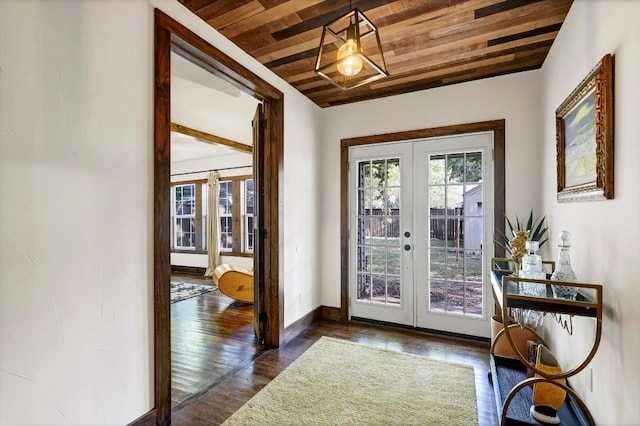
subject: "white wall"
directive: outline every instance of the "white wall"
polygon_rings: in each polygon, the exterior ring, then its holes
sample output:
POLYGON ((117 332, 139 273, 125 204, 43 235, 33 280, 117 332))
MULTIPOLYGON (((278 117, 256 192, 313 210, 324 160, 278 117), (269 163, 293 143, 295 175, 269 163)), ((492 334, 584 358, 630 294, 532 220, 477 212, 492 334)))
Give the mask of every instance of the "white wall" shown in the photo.
POLYGON ((285 321, 289 324, 319 304, 317 247, 318 166, 314 156, 319 142, 319 109, 184 8, 174 0, 114 0, 106 1, 0 0, 0 208, 0 423, 13 425, 90 424, 123 425, 146 413, 153 405, 153 232, 153 5, 158 6, 285 93, 284 226, 285 321))
MULTIPOLYGON (((640 25, 640 1, 576 0, 542 68, 541 168, 543 173, 541 187, 544 210, 548 215, 553 258, 557 256, 558 233, 565 228, 572 233, 571 262, 580 281, 603 284, 605 312, 602 341, 593 363, 593 392, 589 391, 588 374, 580 374, 571 383, 586 401, 599 425, 638 425, 640 390, 640 366, 637 362, 640 345, 638 338, 640 288, 639 283, 640 267, 634 246, 640 236, 638 214, 640 203, 638 184, 640 177, 638 136, 640 131, 640 81, 638 77, 640 66, 640 25), (555 110, 606 53, 615 54, 614 136, 615 154, 615 199, 592 202, 558 203, 556 195, 555 110)), ((589 321, 578 321, 573 339, 560 332, 553 340, 557 354, 564 366, 573 365, 591 341, 589 321)))
POLYGON ((538 158, 539 123, 539 71, 531 71, 434 89, 359 103, 323 109, 323 126, 324 130, 322 168, 323 174, 321 226, 323 231, 322 246, 322 305, 340 307, 340 229, 339 225, 340 205, 339 199, 340 189, 340 140, 345 138, 501 119, 506 119, 506 212, 511 218, 515 214, 522 216, 528 213, 531 208, 540 211, 538 158))

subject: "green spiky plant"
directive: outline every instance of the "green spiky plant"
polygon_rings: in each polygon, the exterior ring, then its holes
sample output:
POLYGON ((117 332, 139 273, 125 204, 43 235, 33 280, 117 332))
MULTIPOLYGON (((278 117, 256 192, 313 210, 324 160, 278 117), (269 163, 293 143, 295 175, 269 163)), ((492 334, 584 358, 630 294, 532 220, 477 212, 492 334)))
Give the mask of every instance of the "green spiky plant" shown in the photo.
POLYGON ((545 224, 545 216, 534 218, 533 210, 532 209, 526 222, 522 222, 516 214, 514 223, 505 215, 505 218, 508 229, 503 232, 498 229, 496 230, 499 237, 496 241, 496 244, 503 248, 508 255, 507 257, 511 257, 511 248, 509 242, 515 236, 517 231, 529 231, 529 240, 539 242, 540 249, 548 240, 547 234, 548 228, 545 224))

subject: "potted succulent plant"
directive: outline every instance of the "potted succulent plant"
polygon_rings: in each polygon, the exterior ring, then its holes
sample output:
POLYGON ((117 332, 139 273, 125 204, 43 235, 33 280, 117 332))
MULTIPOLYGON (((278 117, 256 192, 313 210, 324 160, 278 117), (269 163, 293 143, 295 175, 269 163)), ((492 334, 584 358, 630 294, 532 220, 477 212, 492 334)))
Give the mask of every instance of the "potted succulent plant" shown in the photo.
POLYGON ((498 229, 496 231, 499 237, 496 241, 496 244, 503 248, 509 257, 512 254, 511 251, 510 241, 516 236, 518 232, 529 231, 528 239, 532 241, 539 241, 539 249, 549 240, 546 236, 548 229, 545 225, 546 217, 544 216, 538 217, 534 219, 534 214, 532 209, 526 222, 524 222, 519 219, 516 214, 515 218, 513 222, 505 215, 506 224, 508 228, 503 232, 498 229))

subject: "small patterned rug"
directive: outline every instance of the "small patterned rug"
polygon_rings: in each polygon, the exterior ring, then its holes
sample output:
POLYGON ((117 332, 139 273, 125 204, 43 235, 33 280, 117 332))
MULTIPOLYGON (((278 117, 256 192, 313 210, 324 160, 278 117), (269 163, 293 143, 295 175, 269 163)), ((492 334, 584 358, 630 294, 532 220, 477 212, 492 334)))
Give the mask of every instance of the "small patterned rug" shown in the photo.
POLYGON ((214 285, 203 285, 184 282, 170 282, 170 295, 171 303, 174 303, 197 296, 219 289, 214 285))

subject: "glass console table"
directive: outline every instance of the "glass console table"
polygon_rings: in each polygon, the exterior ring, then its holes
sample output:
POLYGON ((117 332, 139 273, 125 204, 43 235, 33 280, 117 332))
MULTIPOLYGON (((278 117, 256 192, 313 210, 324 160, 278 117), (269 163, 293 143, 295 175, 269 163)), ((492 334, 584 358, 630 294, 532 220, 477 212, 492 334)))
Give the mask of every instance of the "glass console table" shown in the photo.
MULTIPOLYGON (((567 397, 563 406, 558 412, 562 425, 595 425, 592 415, 579 396, 569 386, 553 381, 573 376, 583 370, 593 358, 600 343, 602 327, 602 286, 598 284, 575 283, 514 277, 509 265, 513 265, 513 259, 501 258, 493 258, 492 262, 491 285, 497 309, 502 313, 503 327, 495 337, 491 347, 491 366, 490 377, 492 381, 501 425, 539 425, 540 423, 532 418, 529 412, 532 398, 534 384, 540 382, 548 382, 567 390, 567 397), (570 335, 573 331, 572 317, 576 316, 592 318, 596 323, 593 343, 586 357, 576 366, 559 374, 545 374, 528 361, 528 355, 520 353, 511 335, 510 330, 521 325, 506 320, 512 318, 510 311, 514 308, 536 310, 544 313, 545 319, 552 315, 570 335), (504 334, 519 359, 509 358, 494 354, 495 342, 504 334), (552 285, 574 286, 578 288, 578 295, 575 300, 553 298, 552 285), (546 296, 532 296, 520 294, 521 285, 526 282, 546 285, 546 296), (536 373, 535 377, 527 378, 527 368, 536 373)), ((535 335, 540 342, 546 345, 541 335, 535 330, 525 326, 535 335)), ((554 268, 553 262, 544 262, 554 268)))

